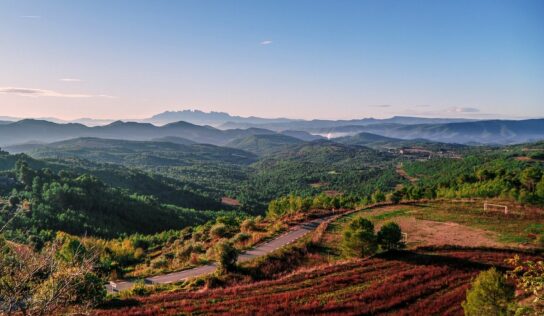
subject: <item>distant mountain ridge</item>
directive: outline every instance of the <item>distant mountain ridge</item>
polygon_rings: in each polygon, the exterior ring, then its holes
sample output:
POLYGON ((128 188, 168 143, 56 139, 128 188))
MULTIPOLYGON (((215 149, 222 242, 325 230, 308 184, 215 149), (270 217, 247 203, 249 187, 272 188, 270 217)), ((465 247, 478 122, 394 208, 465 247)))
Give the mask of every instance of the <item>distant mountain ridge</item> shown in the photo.
POLYGON ((538 141, 544 139, 544 119, 531 119, 529 120, 493 120, 469 122, 458 122, 442 124, 422 124, 412 125, 390 124, 378 124, 366 126, 345 126, 334 128, 323 128, 317 132, 321 134, 349 134, 353 135, 363 132, 407 140, 408 139, 424 139, 437 142, 467 144, 475 143, 478 144, 511 144, 538 141))
MULTIPOLYGON (((23 144, 48 143, 82 137, 88 137, 142 141, 149 141, 173 136, 178 140, 170 139, 169 142, 180 143, 200 143, 224 146, 234 140, 256 135, 283 135, 306 141, 313 141, 325 138, 331 139, 344 136, 351 136, 362 133, 367 133, 405 140, 424 139, 437 142, 467 144, 511 144, 544 140, 544 119, 468 121, 440 123, 410 124, 418 121, 417 118, 396 117, 382 120, 370 119, 343 121, 333 121, 321 120, 280 123, 251 125, 247 128, 220 129, 207 125, 198 125, 183 121, 174 122, 159 126, 149 123, 116 121, 107 125, 90 127, 79 123, 60 124, 43 120, 27 119, 15 122, 0 124, 0 147, 4 147, 23 144), (275 124, 276 128, 272 129, 262 128, 275 124), (280 124, 290 129, 277 129, 280 124), (361 125, 341 125, 349 123, 358 123, 361 125), (408 122, 403 124, 397 122, 408 122)), ((427 123, 440 119, 427 119, 427 123)))
MULTIPOLYGON (((309 129, 313 128, 332 127, 351 125, 364 125, 384 123, 413 124, 428 124, 473 121, 468 119, 456 118, 425 118, 402 116, 396 116, 391 118, 383 119, 368 118, 347 120, 312 120, 281 118, 265 118, 253 116, 245 117, 233 115, 225 112, 206 112, 198 110, 182 110, 180 111, 167 111, 154 115, 150 118, 138 119, 122 119, 122 121, 128 122, 151 123, 155 125, 164 125, 176 122, 183 121, 198 125, 208 125, 222 129, 232 129, 239 128, 246 129, 252 127, 270 129, 275 131, 309 129)), ((60 119, 52 117, 47 117, 43 118, 34 118, 34 120, 43 120, 61 124, 74 123, 83 124, 90 127, 107 125, 112 123, 116 120, 108 119, 80 118, 72 120, 60 119)), ((0 116, 0 121, 11 122, 25 120, 25 118, 21 118, 5 116, 0 116)))
POLYGON ((260 127, 276 131, 293 130, 300 130, 310 132, 324 128, 332 128, 346 126, 364 126, 378 124, 400 124, 404 125, 423 124, 437 124, 457 122, 469 122, 474 121, 469 119, 451 118, 422 118, 416 117, 394 116, 394 117, 383 119, 369 118, 346 120, 302 120, 283 122, 269 122, 257 124, 248 122, 238 122, 230 121, 223 124, 218 128, 224 129, 239 128, 260 127))
POLYGON ((0 125, 0 146, 7 146, 26 143, 49 143, 81 137, 90 137, 129 140, 151 140, 157 138, 173 136, 183 138, 193 142, 219 145, 223 145, 236 138, 257 134, 274 134, 275 132, 263 129, 252 128, 243 130, 239 129, 221 130, 208 126, 200 126, 185 122, 179 122, 158 126, 148 123, 126 122, 117 121, 104 126, 89 127, 82 124, 73 123, 65 124, 59 124, 41 120, 32 120, 28 119, 8 124, 0 125))
POLYGON ((280 123, 298 121, 298 120, 283 118, 272 118, 274 119, 255 117, 253 116, 249 117, 233 116, 224 112, 205 112, 198 110, 184 110, 180 111, 168 111, 155 115, 150 118, 142 120, 142 122, 147 122, 159 125, 169 124, 173 122, 182 121, 190 122, 194 124, 205 125, 218 126, 227 122, 244 123, 257 125, 267 123, 280 123))

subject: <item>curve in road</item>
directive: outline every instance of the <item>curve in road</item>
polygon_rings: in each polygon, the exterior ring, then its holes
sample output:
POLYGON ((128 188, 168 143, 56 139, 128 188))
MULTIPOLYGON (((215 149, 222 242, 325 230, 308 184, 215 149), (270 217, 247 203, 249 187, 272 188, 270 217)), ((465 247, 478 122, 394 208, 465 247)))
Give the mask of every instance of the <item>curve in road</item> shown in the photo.
MULTIPOLYGON (((242 262, 266 255, 299 239, 315 229, 329 218, 319 218, 294 227, 289 231, 269 241, 263 243, 255 247, 240 254, 238 258, 238 263, 242 262)), ((165 284, 181 282, 191 278, 197 277, 213 273, 217 268, 216 263, 211 263, 205 265, 177 272, 145 278, 144 281, 147 284, 165 284)), ((130 289, 136 284, 131 281, 122 281, 118 282, 111 282, 106 287, 109 292, 118 292, 130 289)))

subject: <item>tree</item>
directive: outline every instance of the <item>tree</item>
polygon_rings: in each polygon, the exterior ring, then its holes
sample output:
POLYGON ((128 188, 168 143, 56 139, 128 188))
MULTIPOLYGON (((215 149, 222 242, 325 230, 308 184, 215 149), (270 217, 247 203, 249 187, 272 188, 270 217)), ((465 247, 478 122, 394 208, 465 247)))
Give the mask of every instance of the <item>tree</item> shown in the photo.
POLYGON ((395 249, 401 248, 403 245, 401 241, 402 239, 402 233, 401 229, 399 225, 393 222, 389 222, 381 227, 377 234, 377 242, 384 250, 395 249))
POLYGON ((17 160, 15 168, 16 169, 16 173, 17 179, 21 182, 26 185, 31 185, 33 180, 34 174, 33 170, 29 167, 27 162, 22 160, 17 160))
POLYGON ((20 199, 17 195, 13 195, 9 197, 9 203, 11 207, 15 207, 20 204, 20 199))
POLYGON ((522 173, 521 174, 520 179, 522 183, 529 191, 533 193, 539 180, 540 180, 542 176, 542 171, 534 167, 530 167, 525 169, 524 169, 522 173))
POLYGON ((374 232, 374 225, 369 220, 359 217, 351 221, 347 226, 343 233, 343 237, 342 246, 347 255, 353 255, 361 257, 372 254, 377 250, 377 241, 374 232))
POLYGON ((540 198, 544 199, 544 175, 540 180, 536 187, 536 193, 540 198))
POLYGON ((404 192, 400 190, 396 190, 390 194, 388 198, 389 198, 390 202, 394 203, 392 204, 397 204, 401 201, 404 194, 404 192))
POLYGON ((380 191, 382 190, 377 190, 372 194, 371 199, 373 203, 377 203, 385 201, 385 194, 380 191))
POLYGON ((466 299, 462 304, 466 316, 475 316, 484 315, 495 316, 508 315, 509 307, 515 296, 515 289, 513 285, 507 282, 505 276, 494 268, 481 272, 473 282, 471 288, 467 290, 466 299))
POLYGON ((226 240, 222 240, 215 245, 215 251, 216 258, 218 265, 218 270, 220 274, 224 274, 232 271, 235 269, 238 256, 238 251, 230 241, 226 240))

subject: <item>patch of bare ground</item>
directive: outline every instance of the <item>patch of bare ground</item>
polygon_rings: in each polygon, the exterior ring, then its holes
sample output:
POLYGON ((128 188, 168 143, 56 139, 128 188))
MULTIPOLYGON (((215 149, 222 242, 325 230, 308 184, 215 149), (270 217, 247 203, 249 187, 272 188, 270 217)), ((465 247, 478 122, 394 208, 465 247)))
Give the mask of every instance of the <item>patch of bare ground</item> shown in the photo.
POLYGON ((418 178, 410 176, 403 168, 402 162, 401 164, 396 165, 396 172, 402 177, 406 179, 412 183, 414 183, 418 181, 418 178))
MULTIPOLYGON (((497 241, 497 235, 491 232, 451 222, 441 222, 425 220, 419 220, 413 217, 399 217, 394 220, 407 235, 407 243, 409 247, 427 246, 436 246, 451 245, 469 247, 500 247, 505 245, 497 241)), ((382 225, 377 225, 378 230, 382 225)))
POLYGON ((225 205, 232 206, 239 206, 242 204, 239 201, 233 198, 226 197, 222 197, 221 199, 221 203, 225 205))

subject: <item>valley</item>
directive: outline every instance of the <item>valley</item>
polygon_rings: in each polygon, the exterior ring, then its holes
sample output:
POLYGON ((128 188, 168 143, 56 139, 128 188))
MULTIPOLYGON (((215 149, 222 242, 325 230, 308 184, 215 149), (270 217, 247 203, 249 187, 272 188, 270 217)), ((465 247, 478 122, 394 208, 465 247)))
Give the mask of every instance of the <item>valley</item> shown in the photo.
MULTIPOLYGON (((162 127, 148 127, 154 137, 146 140, 88 136, 32 145, 10 146, 0 154, 0 181, 2 236, 10 241, 4 247, 16 257, 21 247, 37 255, 55 246, 67 258, 93 258, 96 292, 100 299, 90 313, 101 315, 153 315, 193 313, 213 314, 234 311, 241 314, 267 313, 278 314, 358 314, 362 310, 369 314, 408 315, 419 308, 429 313, 460 315, 465 291, 477 274, 494 266, 506 273, 515 267, 505 261, 518 256, 524 260, 537 260, 542 256, 544 235, 544 166, 540 157, 544 149, 542 142, 507 145, 462 145, 419 139, 406 140, 365 133, 336 139, 310 138, 306 132, 291 131, 287 134, 261 129, 222 131, 207 127, 196 128, 197 137, 187 137, 177 129, 193 127, 188 123, 171 123, 165 134, 162 127), (346 239, 353 224, 367 222, 373 229, 362 234, 368 241, 346 239), (379 237, 398 226, 398 241, 387 244, 379 237), (251 310, 241 306, 262 295, 271 299, 251 310), (484 209, 485 203, 507 207, 508 213, 484 209)), ((140 128, 139 124, 115 123, 115 128, 140 128)))

